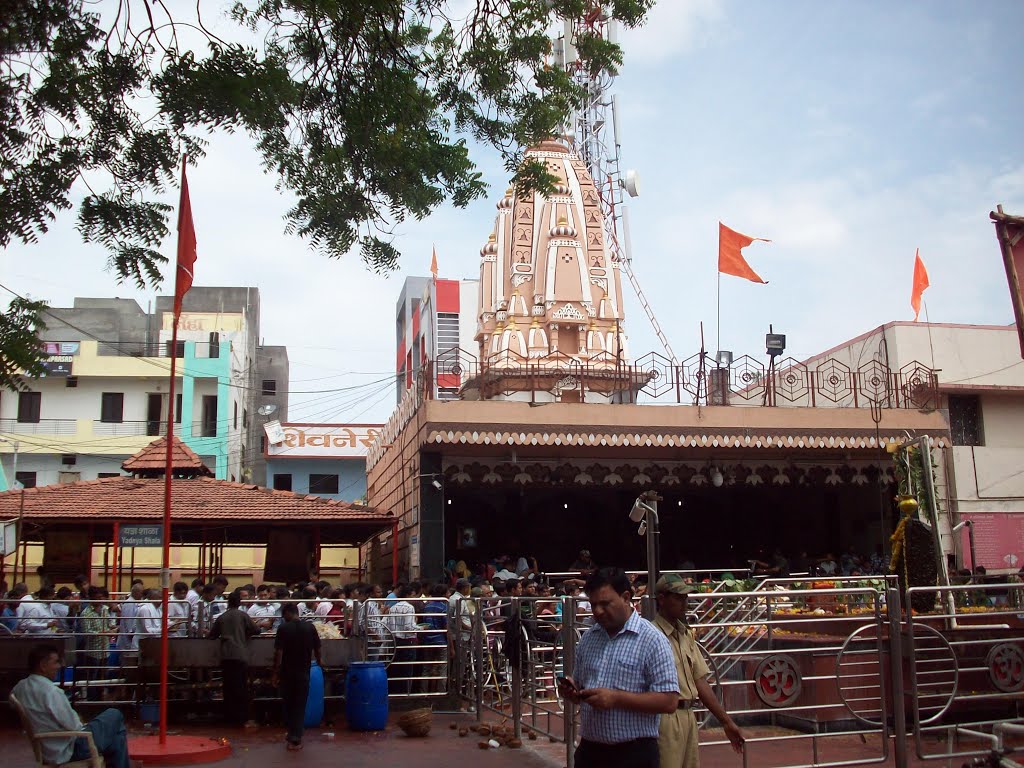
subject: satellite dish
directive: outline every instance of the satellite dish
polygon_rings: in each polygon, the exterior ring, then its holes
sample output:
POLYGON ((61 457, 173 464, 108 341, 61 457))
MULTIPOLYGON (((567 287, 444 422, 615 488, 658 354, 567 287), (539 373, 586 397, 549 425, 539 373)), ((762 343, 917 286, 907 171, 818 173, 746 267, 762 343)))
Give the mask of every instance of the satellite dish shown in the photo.
POLYGON ((622 185, 630 197, 636 197, 640 195, 639 186, 639 175, 637 171, 627 169, 625 179, 622 185))
POLYGON ((258 407, 258 414, 262 416, 268 416, 276 412, 279 407, 275 404, 266 404, 258 407))

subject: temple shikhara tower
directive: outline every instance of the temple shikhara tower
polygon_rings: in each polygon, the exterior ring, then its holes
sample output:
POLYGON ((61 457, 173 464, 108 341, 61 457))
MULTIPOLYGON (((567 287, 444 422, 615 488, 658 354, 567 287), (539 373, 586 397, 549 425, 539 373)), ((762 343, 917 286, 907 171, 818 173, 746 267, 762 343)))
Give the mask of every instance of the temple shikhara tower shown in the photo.
POLYGON ((630 372, 626 340, 619 264, 608 247, 599 193, 585 163, 562 144, 552 139, 528 150, 525 157, 543 162, 558 181, 551 196, 536 192, 521 194, 509 187, 499 204, 494 228, 481 252, 479 320, 476 338, 479 345, 480 375, 468 381, 462 395, 469 398, 575 402, 609 402, 631 398, 647 379, 630 372), (587 387, 580 388, 580 378, 587 377, 587 387))

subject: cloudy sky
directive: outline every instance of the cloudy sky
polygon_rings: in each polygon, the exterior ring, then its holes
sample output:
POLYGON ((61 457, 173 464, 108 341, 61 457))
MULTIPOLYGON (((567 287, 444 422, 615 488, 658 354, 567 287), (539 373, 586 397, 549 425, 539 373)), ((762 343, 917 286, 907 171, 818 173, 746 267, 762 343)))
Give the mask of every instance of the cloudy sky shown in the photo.
MULTIPOLYGON (((925 297, 932 322, 1003 324, 1013 322, 1005 279, 988 212, 1001 202, 1010 213, 1024 214, 1024 50, 1012 33, 1024 27, 1024 4, 1016 0, 893 2, 739 2, 735 0, 661 0, 646 27, 623 36, 626 63, 617 81, 624 163, 640 173, 642 193, 630 206, 634 269, 679 358, 697 351, 702 320, 710 351, 716 346, 717 221, 774 242, 753 244, 745 253, 768 286, 724 276, 721 283, 722 347, 761 356, 768 323, 788 336, 788 354, 803 358, 890 320, 912 319, 909 298, 914 250, 919 247, 933 284, 925 297)), ((506 179, 496 157, 480 149, 476 156, 494 194, 466 209, 443 209, 427 220, 405 226, 397 243, 404 255, 402 272, 385 278, 366 272, 358 258, 329 262, 283 234, 282 216, 289 206, 242 137, 216 137, 189 181, 199 242, 196 285, 254 285, 261 290, 264 341, 289 346, 293 392, 290 419, 317 421, 386 420, 395 396, 374 382, 393 371, 395 304, 404 276, 427 274, 432 243, 438 248, 441 277, 473 277, 506 179)), ((76 295, 136 297, 144 308, 152 294, 117 285, 100 250, 78 243, 71 216, 63 216, 37 246, 10 248, 0 255, 3 283, 57 306, 69 306, 76 295)), ((627 315, 633 355, 660 348, 643 312, 627 287, 627 315)))

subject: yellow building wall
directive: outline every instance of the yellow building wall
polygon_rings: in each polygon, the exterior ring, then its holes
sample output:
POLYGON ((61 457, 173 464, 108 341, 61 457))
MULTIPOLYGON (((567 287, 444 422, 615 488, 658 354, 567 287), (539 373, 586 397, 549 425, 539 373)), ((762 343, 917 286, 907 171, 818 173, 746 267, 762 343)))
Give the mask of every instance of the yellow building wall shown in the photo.
MULTIPOLYGON (((233 585, 262 582, 265 558, 265 548, 261 546, 243 547, 225 547, 223 571, 233 585)), ((334 584, 345 584, 357 579, 356 572, 359 566, 359 553, 356 547, 324 547, 321 551, 321 578, 334 584)), ((162 551, 158 548, 139 547, 134 551, 134 573, 149 586, 158 587, 162 551)), ((183 580, 189 582, 198 575, 199 547, 173 547, 171 551, 171 581, 183 580)), ((37 568, 41 566, 43 558, 43 545, 30 545, 28 549, 26 582, 31 590, 37 590, 40 584, 37 568)), ((104 547, 96 546, 92 553, 92 583, 104 585, 104 547)), ((122 551, 121 589, 128 589, 132 559, 132 549, 122 551)), ((5 559, 5 579, 11 586, 15 580, 12 574, 14 559, 13 555, 5 559)), ((113 558, 113 549, 109 548, 109 557, 113 558)), ((57 586, 62 586, 65 582, 58 582, 57 586)))

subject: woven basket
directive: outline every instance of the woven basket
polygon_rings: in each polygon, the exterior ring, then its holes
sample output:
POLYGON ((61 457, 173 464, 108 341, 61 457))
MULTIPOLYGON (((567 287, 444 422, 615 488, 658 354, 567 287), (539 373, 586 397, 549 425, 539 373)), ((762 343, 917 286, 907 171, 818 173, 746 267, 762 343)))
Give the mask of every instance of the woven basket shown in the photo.
POLYGON ((432 722, 432 711, 427 707, 407 712, 400 716, 397 722, 399 726, 407 736, 414 737, 421 737, 425 736, 429 733, 432 722))

